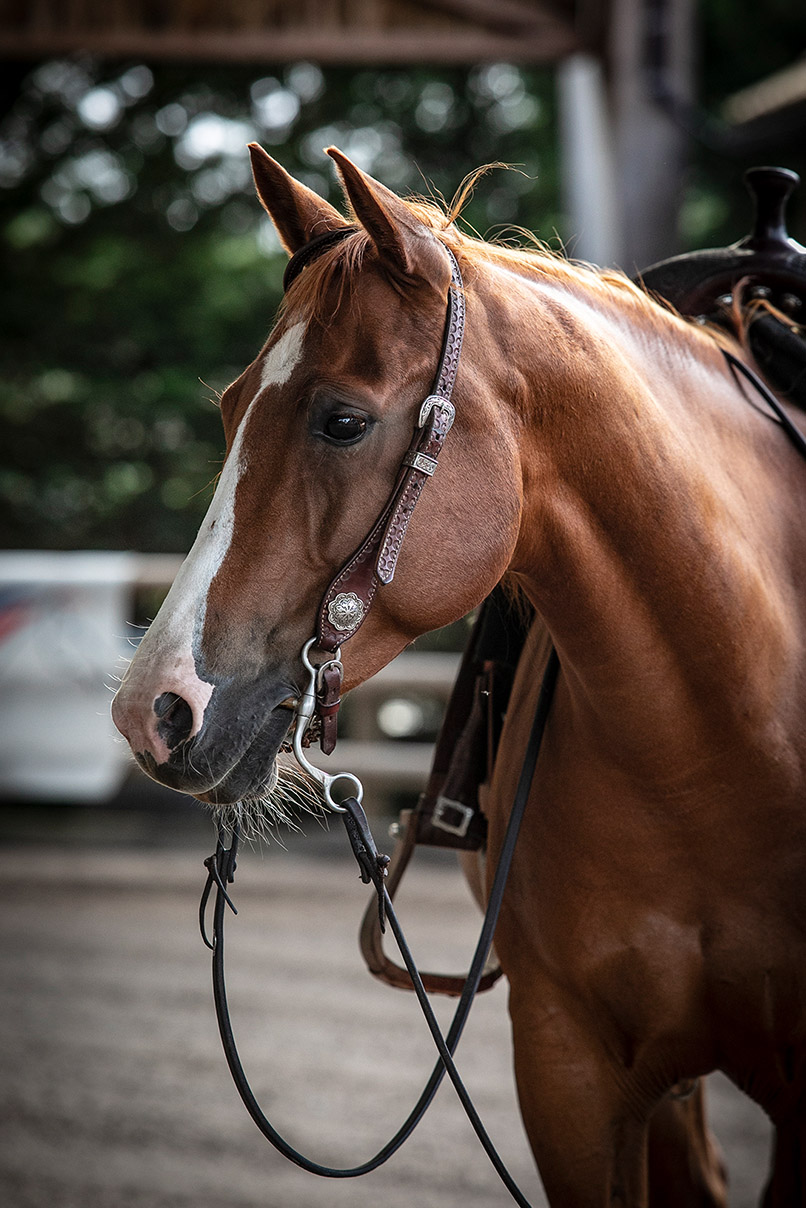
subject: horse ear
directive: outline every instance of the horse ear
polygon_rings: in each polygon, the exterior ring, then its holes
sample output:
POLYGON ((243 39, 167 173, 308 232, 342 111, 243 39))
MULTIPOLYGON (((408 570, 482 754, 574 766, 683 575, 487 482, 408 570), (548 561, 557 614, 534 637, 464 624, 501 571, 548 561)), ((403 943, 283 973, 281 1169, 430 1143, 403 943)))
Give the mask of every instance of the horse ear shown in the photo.
POLYGON ((273 221, 283 246, 291 255, 317 235, 348 225, 344 218, 329 203, 295 179, 257 144, 253 143, 249 145, 254 180, 259 200, 273 221))
POLYGON ((371 238, 382 258, 393 272, 406 278, 422 278, 440 286, 449 271, 447 260, 432 232, 395 193, 359 169, 338 149, 331 146, 325 150, 337 165, 347 198, 357 218, 371 238))

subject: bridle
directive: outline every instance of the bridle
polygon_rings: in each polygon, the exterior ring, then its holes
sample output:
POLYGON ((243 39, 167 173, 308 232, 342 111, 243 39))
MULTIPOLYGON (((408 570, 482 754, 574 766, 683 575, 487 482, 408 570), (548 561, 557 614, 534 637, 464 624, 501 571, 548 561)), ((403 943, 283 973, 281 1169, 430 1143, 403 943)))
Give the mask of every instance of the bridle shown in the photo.
MULTIPOLYGON (((410 445, 403 457, 391 495, 365 540, 335 575, 319 606, 315 635, 306 642, 300 655, 309 680, 296 702, 292 753, 300 764, 321 785, 328 808, 339 810, 332 791, 337 782, 352 786, 360 803, 363 789, 350 772, 329 776, 310 763, 304 754, 305 735, 314 716, 320 721, 320 747, 326 755, 335 749, 343 669, 340 646, 355 635, 367 617, 380 585, 387 585, 393 580, 402 544, 421 491, 437 469, 439 457, 454 420, 455 409, 451 400, 461 354, 465 323, 465 303, 461 270, 452 251, 442 244, 449 259, 451 271, 441 352, 432 390, 422 402, 410 445), (311 657, 315 650, 326 657, 315 665, 311 657)), ((305 245, 289 260, 284 277, 285 290, 315 257, 357 230, 347 225, 319 236, 305 245)))

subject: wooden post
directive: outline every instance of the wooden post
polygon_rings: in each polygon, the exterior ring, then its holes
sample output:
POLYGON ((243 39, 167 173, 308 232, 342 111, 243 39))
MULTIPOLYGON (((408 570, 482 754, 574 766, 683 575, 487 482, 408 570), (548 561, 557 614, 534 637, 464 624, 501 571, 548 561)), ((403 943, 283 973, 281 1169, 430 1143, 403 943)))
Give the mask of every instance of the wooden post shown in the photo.
POLYGON ((621 266, 630 274, 681 250, 677 230, 687 159, 688 137, 671 116, 669 101, 672 96, 685 103, 692 97, 693 0, 614 0, 611 21, 609 65, 610 73, 609 87, 614 126, 616 188, 624 238, 621 266), (658 96, 662 89, 664 102, 658 96))
POLYGON ((559 147, 563 195, 562 202, 569 226, 566 250, 571 257, 588 261, 601 266, 620 264, 622 260, 623 238, 616 187, 613 136, 603 65, 598 59, 586 54, 576 54, 560 62, 557 73, 560 131, 559 147))

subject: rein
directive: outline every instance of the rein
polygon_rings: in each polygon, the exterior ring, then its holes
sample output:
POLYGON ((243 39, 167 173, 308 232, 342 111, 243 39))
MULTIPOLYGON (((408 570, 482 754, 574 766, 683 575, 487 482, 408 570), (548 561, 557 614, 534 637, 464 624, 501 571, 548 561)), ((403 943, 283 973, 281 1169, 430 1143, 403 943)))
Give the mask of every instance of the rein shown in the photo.
POLYGON ((738 379, 738 375, 744 377, 756 390, 770 407, 791 443, 804 458, 806 458, 806 438, 798 427, 791 419, 771 391, 756 373, 732 353, 727 350, 723 349, 723 355, 734 376, 738 379))
POLYGON ((244 1072, 233 1033, 226 993, 224 961, 224 925, 227 906, 237 913, 226 887, 234 881, 239 837, 237 828, 232 832, 229 848, 224 845, 224 832, 220 830, 215 853, 204 861, 209 873, 199 908, 201 935, 212 952, 214 1001, 222 1044, 235 1085, 246 1108, 262 1135, 284 1156, 308 1172, 327 1178, 350 1178, 369 1173, 385 1163, 409 1137, 423 1117, 447 1071, 463 1107, 488 1157, 516 1203, 523 1208, 531 1208, 495 1149, 452 1059, 465 1025, 490 950, 511 862, 535 771, 559 669, 559 659, 553 649, 549 657, 513 805, 490 892, 488 905, 468 976, 448 1032, 443 1036, 384 882, 388 858, 377 851, 365 814, 355 797, 344 801, 339 809, 364 882, 374 886, 382 921, 387 918, 440 1057, 415 1105, 392 1139, 365 1163, 349 1168, 331 1168, 308 1159, 281 1136, 262 1111, 244 1072), (212 941, 206 935, 205 916, 208 899, 215 886, 212 941))

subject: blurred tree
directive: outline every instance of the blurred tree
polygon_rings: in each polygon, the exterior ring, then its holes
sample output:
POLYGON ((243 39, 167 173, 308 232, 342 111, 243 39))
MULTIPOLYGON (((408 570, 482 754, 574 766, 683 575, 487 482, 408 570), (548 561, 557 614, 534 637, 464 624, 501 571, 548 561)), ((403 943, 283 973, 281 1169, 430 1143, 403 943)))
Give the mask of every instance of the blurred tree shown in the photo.
POLYGON ((304 62, 274 73, 240 69, 132 65, 123 67, 76 60, 44 63, 28 75, 3 127, 0 162, 0 252, 6 288, 0 299, 0 345, 3 351, 0 408, 5 456, 0 475, 1 541, 10 546, 186 549, 209 501, 224 447, 214 397, 258 353, 280 298, 284 256, 251 190, 246 143, 256 137, 307 184, 339 204, 337 180, 321 148, 335 141, 363 167, 400 191, 453 193, 469 167, 497 159, 520 165, 522 171, 498 173, 467 209, 468 220, 483 231, 518 222, 552 239, 558 217, 551 76, 499 64, 469 70, 322 71, 304 62))
MULTIPOLYGON (((49 548, 98 547, 180 551, 189 547, 210 497, 224 448, 214 397, 256 355, 272 323, 285 259, 252 193, 245 144, 256 137, 303 181, 338 205, 339 188, 322 148, 332 141, 397 191, 453 193, 470 168, 495 160, 521 166, 489 177, 466 210, 466 220, 484 235, 520 224, 550 242, 564 231, 559 198, 553 73, 495 64, 469 69, 322 70, 310 63, 267 69, 103 63, 74 59, 44 63, 25 73, 9 68, 0 87, 0 105, 8 109, 0 133, 0 258, 6 287, 0 296, 0 418, 4 455, 0 471, 0 544, 49 548)), ((712 117, 728 95, 791 63, 806 41, 806 5, 769 0, 762 18, 752 0, 702 0, 701 98, 712 117)), ((746 233, 750 209, 741 182, 742 168, 767 159, 806 172, 800 131, 769 128, 762 145, 724 151, 695 144, 681 226, 681 247, 715 246, 746 233)), ((791 221, 795 235, 806 229, 806 187, 791 221)))

